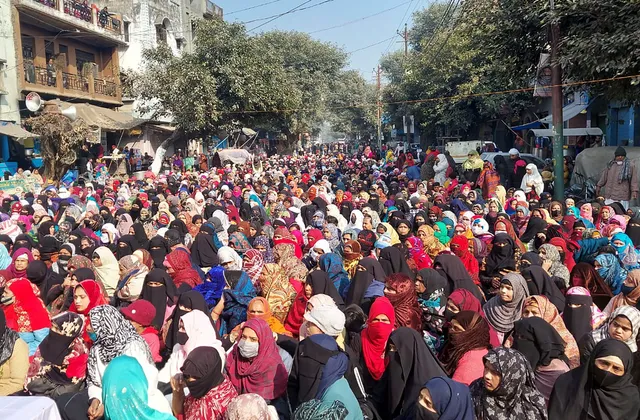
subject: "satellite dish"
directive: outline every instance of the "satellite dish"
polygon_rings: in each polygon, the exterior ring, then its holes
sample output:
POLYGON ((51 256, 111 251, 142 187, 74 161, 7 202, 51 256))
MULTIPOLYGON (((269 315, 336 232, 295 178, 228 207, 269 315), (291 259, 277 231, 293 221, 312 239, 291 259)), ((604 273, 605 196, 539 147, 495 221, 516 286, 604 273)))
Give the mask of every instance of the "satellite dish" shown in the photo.
POLYGON ((25 100, 25 104, 28 110, 32 112, 37 112, 41 110, 44 104, 41 98, 38 94, 34 92, 30 92, 26 97, 25 100))

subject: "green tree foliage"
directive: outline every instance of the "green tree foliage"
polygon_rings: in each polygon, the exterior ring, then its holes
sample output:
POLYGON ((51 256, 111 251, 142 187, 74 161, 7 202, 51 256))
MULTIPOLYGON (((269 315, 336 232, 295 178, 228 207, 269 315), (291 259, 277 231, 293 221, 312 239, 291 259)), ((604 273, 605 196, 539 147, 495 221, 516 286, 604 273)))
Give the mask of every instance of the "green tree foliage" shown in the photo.
POLYGON ((358 137, 365 138, 371 138, 376 130, 377 108, 376 87, 369 83, 356 70, 348 70, 340 73, 329 92, 328 99, 328 114, 327 119, 331 124, 332 131, 344 133, 349 138, 353 139, 358 137))
POLYGON ((244 126, 281 132, 292 142, 301 134, 312 131, 322 122, 329 93, 346 63, 346 54, 336 46, 318 41, 303 33, 274 31, 250 36, 243 25, 213 20, 200 22, 197 27, 194 51, 175 58, 166 46, 144 51, 145 71, 135 77, 136 93, 159 114, 172 117, 175 124, 186 134, 206 134, 222 129, 230 131, 244 126))

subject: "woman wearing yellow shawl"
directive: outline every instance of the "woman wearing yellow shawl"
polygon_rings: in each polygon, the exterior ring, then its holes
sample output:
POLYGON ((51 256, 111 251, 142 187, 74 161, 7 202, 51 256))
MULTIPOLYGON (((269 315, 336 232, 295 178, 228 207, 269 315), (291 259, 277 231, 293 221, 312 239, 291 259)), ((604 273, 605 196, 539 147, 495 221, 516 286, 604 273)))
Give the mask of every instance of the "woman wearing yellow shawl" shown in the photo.
POLYGON ((419 239, 423 242, 424 246, 424 250, 431 258, 435 258, 439 253, 447 248, 447 247, 438 240, 435 236, 434 230, 431 226, 427 225, 422 225, 418 230, 417 235, 419 239))
POLYGON ((392 246, 400 243, 400 239, 398 234, 394 228, 388 223, 380 223, 377 228, 377 230, 379 235, 387 233, 391 239, 391 244, 392 246))

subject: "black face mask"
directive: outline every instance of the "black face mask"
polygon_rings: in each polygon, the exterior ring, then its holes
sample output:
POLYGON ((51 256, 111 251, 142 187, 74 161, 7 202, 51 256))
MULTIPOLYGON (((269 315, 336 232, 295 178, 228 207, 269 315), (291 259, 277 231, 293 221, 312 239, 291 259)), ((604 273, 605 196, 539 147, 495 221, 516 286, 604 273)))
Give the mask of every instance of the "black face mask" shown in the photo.
POLYGON ((452 312, 450 309, 446 308, 445 311, 444 315, 446 320, 450 322, 456 314, 457 313, 452 312))
POLYGON ((416 406, 415 419, 418 420, 436 420, 440 419, 438 414, 431 411, 424 407, 419 403, 417 403, 416 406))
POLYGON ((560 257, 560 261, 563 263, 565 262, 565 253, 563 252, 559 252, 560 257))
POLYGON ((551 211, 551 216, 553 217, 557 217, 561 215, 561 211, 559 210, 555 210, 551 211))
POLYGON ((621 377, 615 375, 609 371, 605 371, 601 369, 594 366, 593 373, 592 372, 593 382, 594 386, 601 388, 606 388, 616 383, 621 377))
POLYGON ((177 342, 181 345, 185 345, 189 338, 186 332, 180 332, 180 330, 177 334, 177 342))

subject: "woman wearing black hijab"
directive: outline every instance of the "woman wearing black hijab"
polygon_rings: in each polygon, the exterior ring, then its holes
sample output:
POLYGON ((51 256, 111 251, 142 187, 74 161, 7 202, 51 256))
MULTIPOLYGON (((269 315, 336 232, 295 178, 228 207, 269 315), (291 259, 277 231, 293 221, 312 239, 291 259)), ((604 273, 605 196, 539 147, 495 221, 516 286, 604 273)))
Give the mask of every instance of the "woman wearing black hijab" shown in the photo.
POLYGON ((177 293, 175 286, 169 274, 164 269, 154 268, 146 276, 141 293, 140 298, 148 301, 152 303, 156 309, 156 314, 151 325, 160 331, 164 323, 164 318, 167 306, 173 306, 175 297, 177 293))
POLYGON ((343 300, 339 294, 333 283, 329 278, 327 272, 320 270, 314 270, 308 274, 305 285, 305 289, 309 287, 311 288, 311 296, 319 294, 324 294, 331 297, 339 308, 343 308, 344 304, 343 300))
POLYGON ((584 295, 568 293, 565 298, 565 309, 562 315, 563 320, 568 331, 572 334, 576 341, 579 341, 585 334, 589 333, 593 330, 592 325, 592 309, 593 301, 592 297, 588 295, 584 295))
POLYGON ((167 322, 171 322, 168 328, 165 342, 166 344, 166 356, 170 355, 173 350, 174 345, 178 342, 179 322, 181 317, 185 314, 194 310, 199 310, 209 315, 209 309, 203 295, 196 291, 191 290, 181 294, 169 319, 167 322))
POLYGON ((134 235, 137 242, 141 248, 147 249, 149 241, 145 230, 144 227, 141 223, 137 222, 132 225, 134 232, 133 236, 134 235))
POLYGON ((569 371, 569 361, 565 353, 565 342, 554 328, 541 317, 529 317, 515 322, 512 348, 523 354, 533 369, 536 387, 544 397, 548 401, 555 382, 560 375, 569 371))
POLYGON ((142 202, 139 198, 136 198, 131 205, 131 208, 129 212, 131 219, 135 222, 139 219, 141 210, 144 206, 142 202))
POLYGON ((154 266, 157 268, 163 268, 164 260, 166 256, 170 251, 169 247, 166 240, 160 236, 156 236, 151 238, 148 244, 148 250, 151 255, 154 262, 154 266))
POLYGON ((52 221, 44 221, 46 222, 42 222, 38 228, 38 238, 40 242, 45 236, 53 235, 55 232, 55 228, 56 224, 52 221))
POLYGON ((633 356, 628 346, 623 342, 613 339, 605 339, 598 343, 591 354, 588 362, 562 375, 557 379, 549 402, 548 411, 550 419, 581 419, 616 420, 637 419, 640 408, 640 395, 638 389, 632 382, 631 371, 633 356))
POLYGON ((480 303, 485 302, 485 298, 478 286, 475 285, 464 265, 458 256, 450 254, 442 254, 437 256, 434 262, 434 268, 442 274, 448 281, 448 288, 446 291, 447 295, 458 289, 466 289, 476 297, 480 303))
POLYGON ((20 248, 25 248, 29 250, 31 250, 35 245, 32 239, 28 235, 24 234, 20 234, 15 238, 13 246, 13 252, 20 248))
POLYGON ((40 291, 40 297, 44 302, 49 291, 53 286, 62 284, 64 279, 59 275, 48 269, 46 265, 43 261, 36 260, 28 264, 26 272, 26 276, 30 282, 36 285, 40 291))
POLYGON ((632 241, 635 247, 640 246, 640 218, 635 217, 630 219, 627 225, 625 232, 629 237, 632 241))
POLYGON ((498 286, 495 281, 497 279, 499 281, 506 272, 514 271, 516 268, 516 257, 515 253, 516 247, 512 238, 506 233, 498 233, 494 237, 492 242, 493 246, 490 253, 485 260, 484 269, 480 273, 480 279, 484 288, 486 293, 492 294, 498 286))
POLYGON ((547 272, 540 266, 533 265, 529 267, 522 269, 521 273, 527 282, 530 295, 541 295, 546 296, 553 305, 557 308, 559 313, 563 312, 565 308, 565 297, 547 272))
POLYGON ((379 412, 383 418, 396 418, 401 415, 412 406, 413 402, 417 400, 421 390, 425 383, 434 377, 447 375, 442 366, 425 343, 421 333, 407 327, 400 327, 390 335, 387 347, 388 364, 373 398, 379 412))
POLYGON ((108 207, 104 206, 103 206, 99 208, 100 214, 104 222, 104 224, 110 223, 114 225, 115 226, 117 225, 117 221, 112 214, 108 207))
POLYGON ((548 223, 544 220, 540 218, 536 217, 531 217, 528 222, 526 229, 524 233, 520 238, 522 243, 526 245, 530 243, 540 233, 547 229, 548 223))
POLYGON ((140 248, 140 246, 134 235, 123 235, 118 241, 116 250, 115 255, 118 261, 125 256, 132 255, 134 251, 140 248))
POLYGON ((415 279, 415 275, 409 267, 405 258, 401 250, 395 247, 386 247, 380 251, 379 262, 387 276, 398 273, 407 274, 411 279, 415 279))
POLYGON ((216 234, 215 230, 211 225, 206 224, 201 226, 199 232, 196 236, 193 244, 191 248, 191 255, 193 263, 200 267, 213 267, 219 264, 218 252, 218 248, 215 244, 214 237, 216 234))
POLYGON ((531 266, 541 266, 542 262, 538 253, 534 252, 526 252, 520 257, 519 268, 521 271, 531 266))
POLYGON ((188 233, 188 229, 184 221, 183 221, 179 219, 176 219, 170 223, 169 228, 169 229, 173 229, 177 231, 179 233, 180 237, 181 243, 185 244, 185 238, 188 233))

